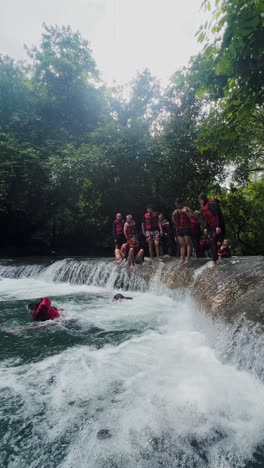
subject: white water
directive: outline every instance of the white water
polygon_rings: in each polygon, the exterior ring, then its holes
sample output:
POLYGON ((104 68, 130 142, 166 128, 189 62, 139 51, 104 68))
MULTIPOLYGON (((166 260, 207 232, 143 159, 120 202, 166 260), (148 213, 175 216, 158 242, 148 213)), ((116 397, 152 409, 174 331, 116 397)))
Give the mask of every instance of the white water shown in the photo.
MULTIPOLYGON (((23 459, 18 450, 7 468, 36 467, 87 468, 125 468, 192 467, 228 468, 243 467, 245 459, 250 459, 256 447, 263 444, 264 424, 264 386, 254 373, 237 368, 236 361, 229 363, 218 350, 227 348, 224 335, 219 345, 218 331, 196 308, 189 296, 172 299, 153 286, 149 292, 132 292, 134 300, 112 304, 111 299, 114 293, 113 284, 118 284, 117 271, 112 264, 91 267, 85 272, 84 264, 74 264, 74 271, 67 272, 67 262, 63 260, 43 271, 31 270, 28 279, 24 272, 20 278, 5 278, 0 281, 0 296, 3 301, 31 299, 45 295, 59 297, 58 301, 65 307, 65 320, 76 319, 84 329, 91 325, 114 334, 126 329, 138 331, 119 344, 107 344, 99 349, 90 346, 78 345, 36 362, 26 363, 5 361, 0 364, 0 390, 21 403, 15 413, 26 425, 28 420, 33 421, 35 437, 24 440, 23 459), (55 465, 55 449, 63 444, 67 445, 66 456, 55 465), (112 437, 100 440, 97 435, 99 430, 108 430, 112 437), (35 450, 35 458, 24 464, 28 443, 28 451, 35 450), (79 274, 82 282, 88 277, 92 285, 77 284, 79 274), (60 282, 67 274, 72 283, 60 282), (50 453, 43 449, 43 436, 50 453), (102 280, 106 287, 102 289, 102 280)), ((18 444, 11 429, 5 435, 11 446, 18 444)))

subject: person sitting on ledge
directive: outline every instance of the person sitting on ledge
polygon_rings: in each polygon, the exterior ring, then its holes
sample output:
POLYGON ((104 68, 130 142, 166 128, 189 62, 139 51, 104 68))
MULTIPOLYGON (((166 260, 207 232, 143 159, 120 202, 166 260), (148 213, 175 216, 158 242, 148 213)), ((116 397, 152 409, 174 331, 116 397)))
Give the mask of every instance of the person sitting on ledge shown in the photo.
POLYGON ((140 243, 138 240, 136 235, 133 235, 131 239, 127 241, 127 243, 122 246, 121 252, 123 252, 128 261, 128 264, 132 270, 135 264, 135 263, 140 264, 142 264, 144 255, 144 250, 140 247, 140 243))

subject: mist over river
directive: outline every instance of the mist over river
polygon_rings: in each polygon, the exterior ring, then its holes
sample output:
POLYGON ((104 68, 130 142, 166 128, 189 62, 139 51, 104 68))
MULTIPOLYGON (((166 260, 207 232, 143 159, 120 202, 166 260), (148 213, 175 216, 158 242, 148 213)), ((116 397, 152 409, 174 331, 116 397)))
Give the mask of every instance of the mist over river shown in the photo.
POLYGON ((7 468, 197 468, 251 468, 264 466, 264 381, 263 376, 264 348, 262 335, 252 326, 212 322, 208 316, 198 309, 188 291, 168 289, 159 282, 160 270, 165 266, 157 265, 156 275, 149 285, 139 276, 128 273, 126 268, 117 268, 111 260, 65 259, 49 265, 36 261, 1 261, 0 269, 0 468, 7 468), (44 296, 50 297, 53 303, 64 308, 64 317, 53 323, 43 324, 36 330, 22 330, 31 323, 26 304, 44 296), (128 290, 133 301, 111 302, 115 292, 128 290), (19 329, 15 334, 7 333, 11 329, 19 329))

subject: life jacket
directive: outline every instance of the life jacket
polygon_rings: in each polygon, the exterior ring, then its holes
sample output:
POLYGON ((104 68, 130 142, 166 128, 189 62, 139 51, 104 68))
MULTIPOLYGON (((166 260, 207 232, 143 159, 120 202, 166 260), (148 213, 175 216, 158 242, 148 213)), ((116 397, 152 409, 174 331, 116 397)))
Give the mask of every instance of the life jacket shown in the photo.
POLYGON ((186 213, 181 210, 177 210, 175 214, 174 215, 174 219, 176 230, 177 231, 180 229, 184 229, 191 228, 191 221, 187 215, 186 213))
POLYGON ((159 230, 159 226, 157 214, 156 212, 152 212, 150 215, 147 211, 144 216, 144 222, 145 228, 148 232, 149 231, 159 230))
POLYGON ((131 239, 132 235, 135 234, 135 230, 136 224, 134 220, 129 221, 131 222, 127 221, 126 222, 127 225, 126 230, 126 235, 128 239, 131 239))
POLYGON ((135 252, 138 252, 139 250, 139 241, 137 240, 132 240, 132 239, 127 242, 127 243, 129 247, 129 248, 133 248, 135 252))
POLYGON ((219 201, 216 199, 210 199, 203 208, 203 215, 205 220, 207 224, 210 228, 216 228, 217 226, 217 218, 214 213, 210 210, 210 206, 212 203, 216 203, 218 205, 219 213, 219 221, 220 225, 223 224, 224 224, 224 218, 219 205, 219 201))
POLYGON ((115 222, 115 235, 118 236, 123 235, 124 221, 125 220, 121 220, 115 219, 114 224, 115 222))
POLYGON ((49 298, 43 298, 37 308, 33 313, 32 316, 33 320, 38 321, 43 321, 52 320, 56 318, 60 317, 60 315, 57 309, 51 306, 51 302, 49 298))
POLYGON ((127 243, 123 243, 121 247, 121 251, 125 256, 127 252, 128 243, 127 245, 127 243))
POLYGON ((231 256, 231 250, 229 246, 221 246, 221 247, 218 252, 218 255, 222 257, 222 258, 226 258, 231 256))

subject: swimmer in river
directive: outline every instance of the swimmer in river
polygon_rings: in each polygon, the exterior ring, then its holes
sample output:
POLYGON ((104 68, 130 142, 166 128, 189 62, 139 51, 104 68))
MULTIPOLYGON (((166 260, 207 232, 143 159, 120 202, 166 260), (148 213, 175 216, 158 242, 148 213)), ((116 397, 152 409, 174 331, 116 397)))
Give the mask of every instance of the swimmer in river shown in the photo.
MULTIPOLYGON (((51 305, 51 302, 49 298, 46 297, 41 299, 36 303, 32 303, 28 305, 28 309, 30 310, 33 321, 42 322, 46 322, 52 320, 52 321, 60 317, 61 317, 61 312, 65 309, 55 307, 51 305)), ((16 333, 25 330, 30 330, 39 329, 39 325, 34 326, 24 327, 18 329, 6 330, 6 332, 11 333, 16 333)))
POLYGON ((124 299, 126 300, 130 300, 134 299, 131 297, 127 297, 119 293, 115 295, 112 301, 113 302, 118 302, 124 299))

